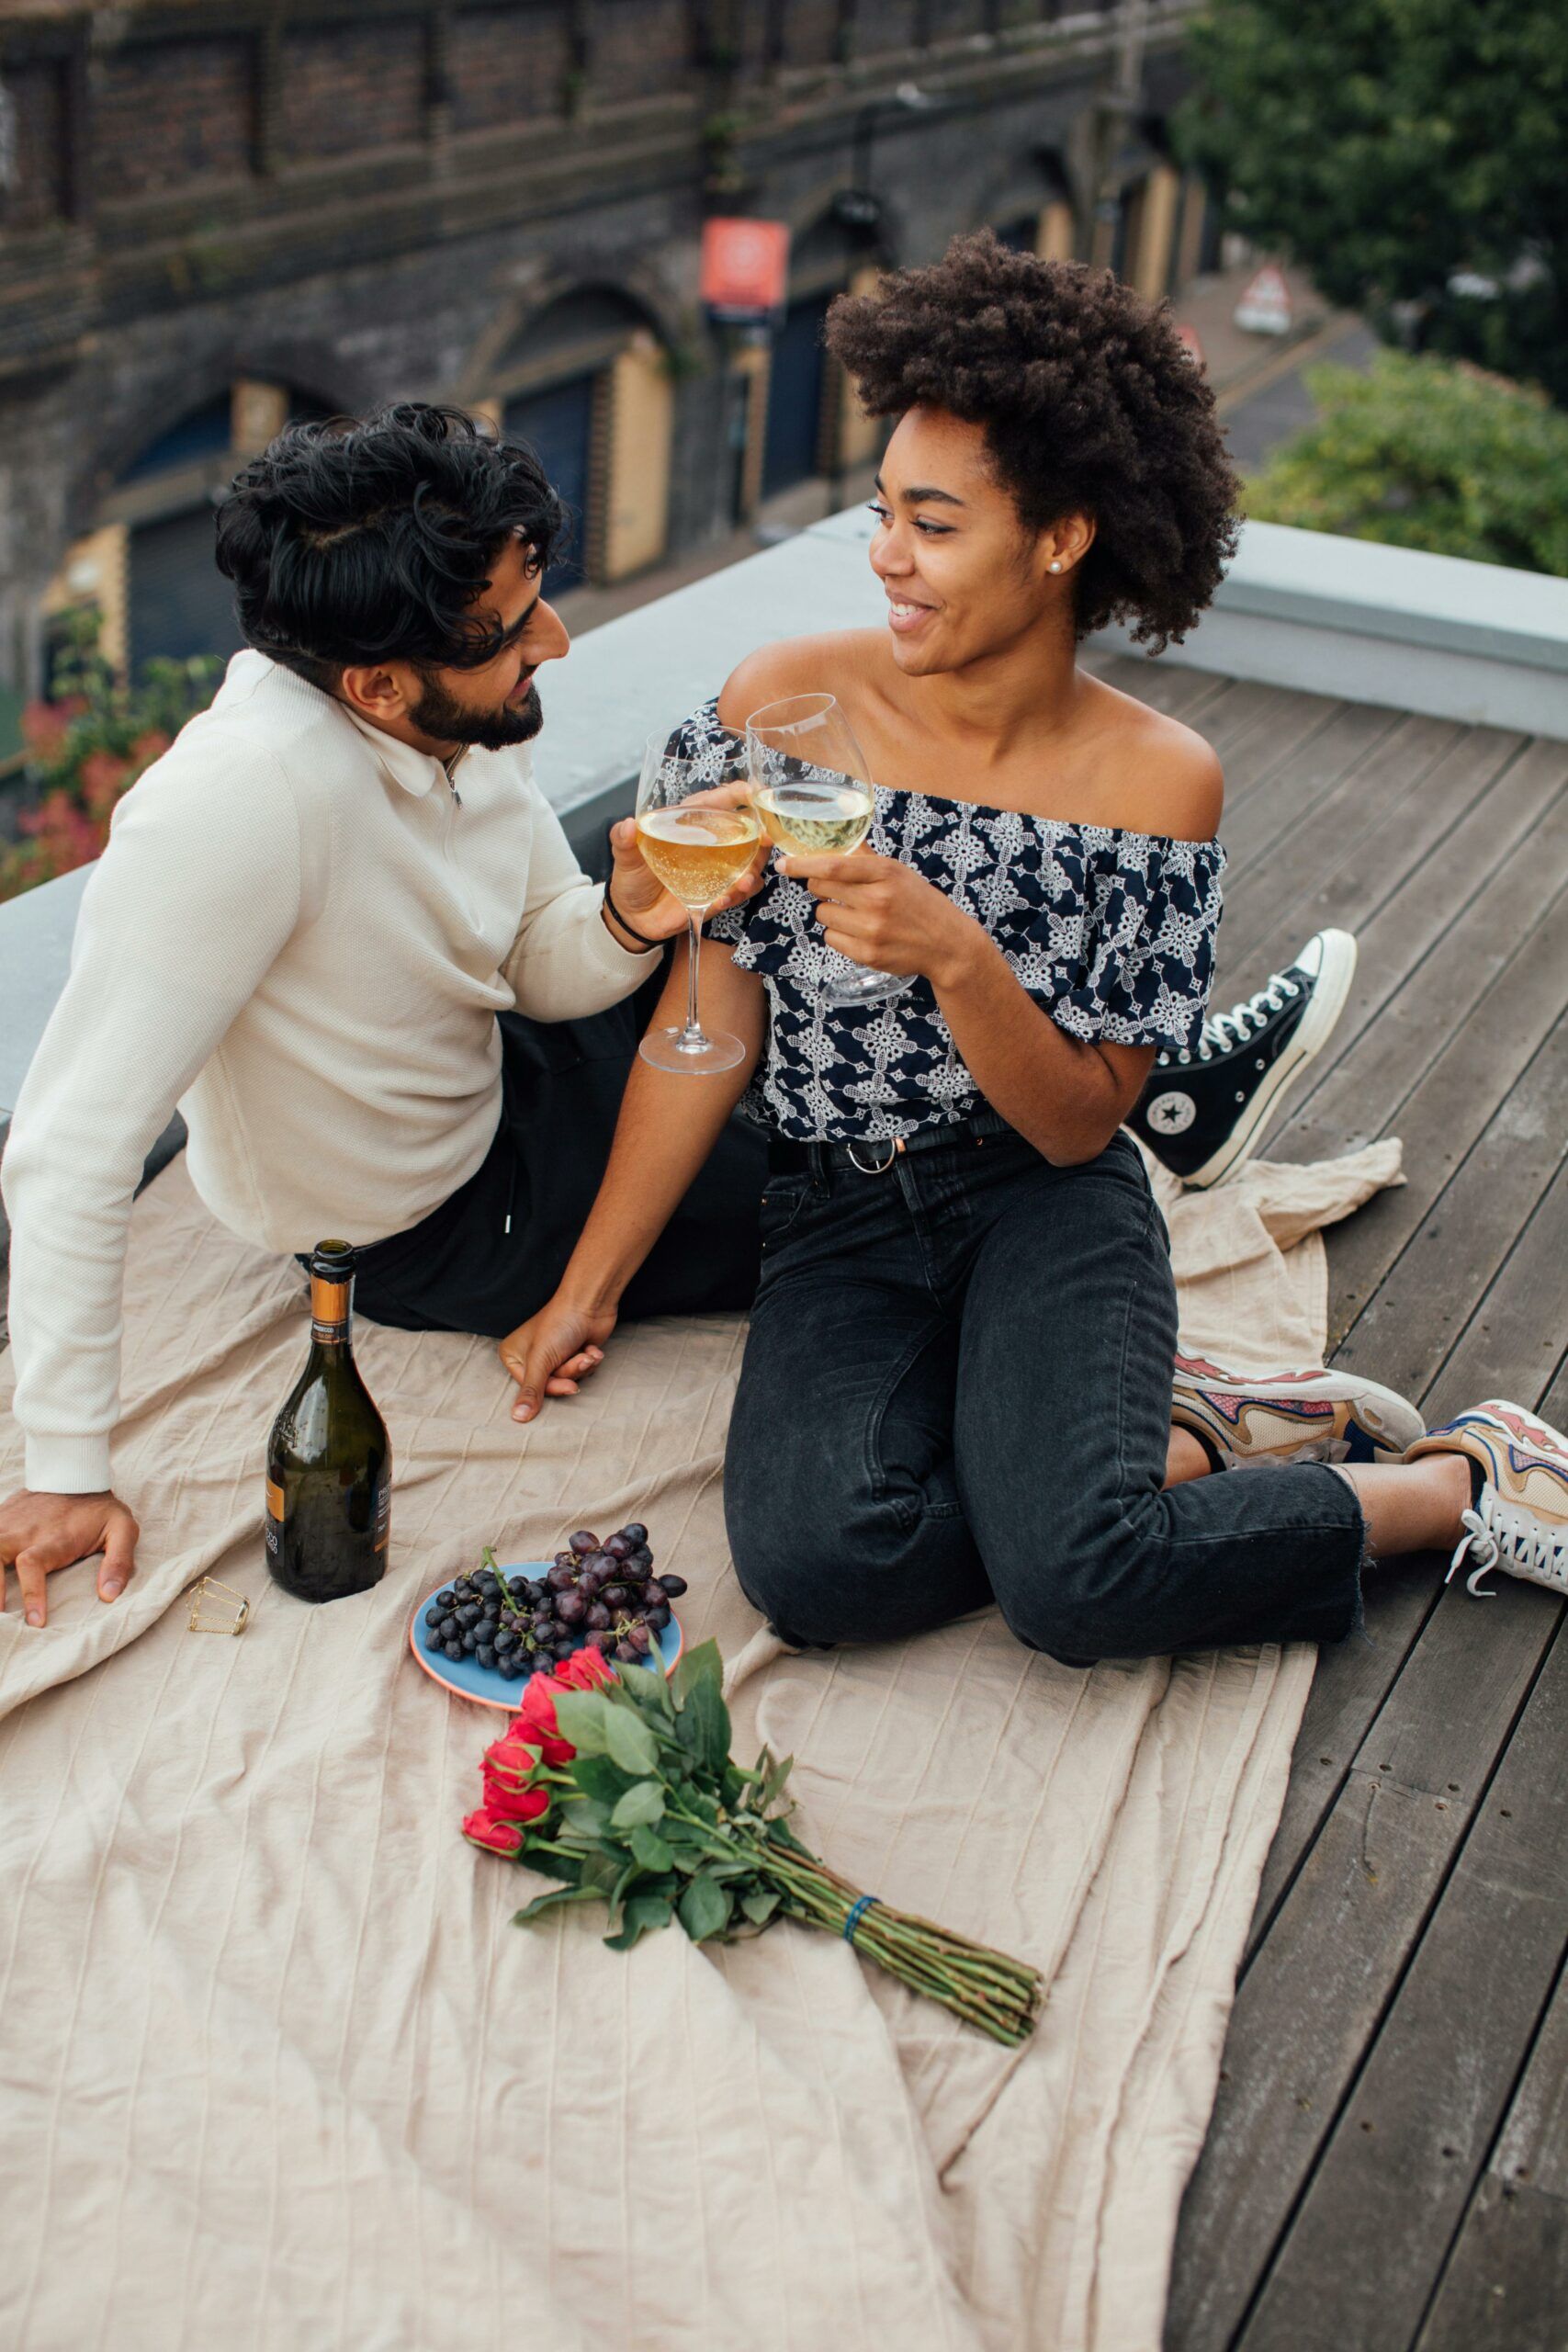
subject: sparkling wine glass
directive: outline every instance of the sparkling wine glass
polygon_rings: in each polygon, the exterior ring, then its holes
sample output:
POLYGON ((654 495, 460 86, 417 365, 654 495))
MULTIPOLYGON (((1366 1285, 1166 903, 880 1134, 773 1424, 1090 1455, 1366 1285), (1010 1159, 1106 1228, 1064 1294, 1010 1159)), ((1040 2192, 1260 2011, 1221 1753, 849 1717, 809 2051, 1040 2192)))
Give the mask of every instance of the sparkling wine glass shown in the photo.
MULTIPOLYGON (((802 855, 849 854, 862 844, 872 824, 875 800, 863 754, 836 697, 825 692, 791 697, 759 708, 747 722, 746 743, 754 807, 767 838, 788 854, 802 855)), ((835 953, 821 992, 829 1003, 849 1006, 878 1005, 906 992, 912 978, 878 971, 835 953)))
POLYGON ((711 794, 716 786, 746 781, 748 769, 740 748, 722 757, 716 774, 712 752, 695 760, 674 752, 663 734, 649 739, 637 800, 637 839, 645 862, 660 882, 686 909, 689 931, 687 1019, 684 1027, 650 1031, 638 1046, 641 1057, 658 1069, 706 1075, 732 1068, 745 1057, 742 1041, 727 1033, 705 1035, 698 1017, 699 919, 752 864, 761 837, 759 820, 750 806, 688 805, 695 796, 711 794))

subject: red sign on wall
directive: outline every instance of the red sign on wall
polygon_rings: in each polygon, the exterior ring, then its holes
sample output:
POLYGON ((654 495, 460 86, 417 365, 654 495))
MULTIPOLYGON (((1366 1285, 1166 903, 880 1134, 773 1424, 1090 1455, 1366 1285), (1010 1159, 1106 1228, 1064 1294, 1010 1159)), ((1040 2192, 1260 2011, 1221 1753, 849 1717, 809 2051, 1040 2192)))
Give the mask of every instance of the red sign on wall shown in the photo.
POLYGON ((728 217, 709 219, 704 225, 701 254, 700 297, 713 317, 720 322, 744 324, 763 322, 784 307, 786 294, 790 234, 785 222, 728 217))

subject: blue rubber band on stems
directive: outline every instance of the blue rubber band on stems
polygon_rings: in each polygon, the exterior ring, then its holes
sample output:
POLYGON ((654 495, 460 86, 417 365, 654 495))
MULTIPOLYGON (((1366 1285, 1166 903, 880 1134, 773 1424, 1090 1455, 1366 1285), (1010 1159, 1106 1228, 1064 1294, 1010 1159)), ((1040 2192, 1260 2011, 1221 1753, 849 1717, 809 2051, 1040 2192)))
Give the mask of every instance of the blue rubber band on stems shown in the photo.
POLYGON ((843 1939, 852 1943, 856 1928, 867 1910, 881 1899, 874 1894, 862 1894, 853 1904, 847 1917, 842 1931, 843 1939))

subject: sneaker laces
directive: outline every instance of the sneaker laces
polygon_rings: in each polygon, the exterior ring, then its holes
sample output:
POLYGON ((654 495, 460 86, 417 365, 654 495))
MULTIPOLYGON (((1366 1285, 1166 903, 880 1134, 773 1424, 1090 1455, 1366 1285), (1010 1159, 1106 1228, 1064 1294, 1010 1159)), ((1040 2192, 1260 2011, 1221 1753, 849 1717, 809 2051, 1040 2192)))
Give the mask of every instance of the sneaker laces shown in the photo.
POLYGON ((1483 1489, 1476 1506, 1461 1512, 1462 1534, 1444 1580, 1450 1582, 1467 1556, 1472 1564, 1465 1589, 1475 1598, 1495 1597, 1495 1592, 1482 1589, 1482 1579, 1495 1568, 1568 1593, 1568 1527, 1551 1527, 1521 1506, 1509 1504, 1491 1487, 1483 1489))
POLYGON ((1277 973, 1248 1000, 1235 1005, 1226 1012, 1208 1015, 1203 1023, 1196 1056, 1186 1050, 1178 1053, 1167 1048, 1157 1057, 1161 1067, 1197 1059, 1201 1064, 1247 1044, 1268 1025, 1269 1021, 1303 992, 1303 984, 1277 973))
POLYGON ((1247 1042, 1302 992, 1302 984, 1278 973, 1248 1000, 1232 1007, 1228 1012, 1209 1015, 1204 1022, 1200 1047, 1200 1057, 1206 1060, 1214 1053, 1225 1053, 1247 1042))

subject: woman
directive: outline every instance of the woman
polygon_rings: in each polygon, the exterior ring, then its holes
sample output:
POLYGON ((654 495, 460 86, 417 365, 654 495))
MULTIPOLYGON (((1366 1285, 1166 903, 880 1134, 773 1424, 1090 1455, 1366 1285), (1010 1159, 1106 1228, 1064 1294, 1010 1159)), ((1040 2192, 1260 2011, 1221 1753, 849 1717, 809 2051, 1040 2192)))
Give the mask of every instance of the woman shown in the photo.
MULTIPOLYGON (((1020 1639, 1069 1664, 1225 1643, 1342 1636, 1357 1623, 1366 1558, 1430 1546, 1568 1587, 1568 1444, 1511 1407, 1491 1404, 1426 1437, 1414 1408, 1371 1384, 1308 1374, 1256 1391, 1205 1366, 1178 1366, 1175 1293, 1166 1237, 1136 1148, 1121 1130, 1158 1049, 1190 1047, 1201 1027, 1220 903, 1222 774, 1202 739, 1077 667, 1077 641, 1113 616, 1158 648, 1196 620, 1234 544, 1235 488, 1206 388, 1169 321, 1109 276, 1007 252, 984 234, 832 309, 828 339, 872 413, 897 417, 879 478, 871 560, 889 600, 886 628, 780 643, 748 659, 687 729, 689 747, 721 743, 763 705, 811 690, 837 695, 881 784, 871 846, 848 858, 784 858, 756 897, 713 923, 704 1015, 748 1043, 743 1068, 699 1085, 639 1067, 627 1090, 606 1180, 556 1300, 502 1350, 563 1393, 597 1365, 623 1289, 739 1096, 772 1135, 762 1273, 728 1440, 725 1503, 739 1580, 786 1639, 821 1645, 930 1628, 994 1599, 1020 1639), (834 1008, 819 989, 827 950, 919 979, 908 997, 880 1010, 834 1008), (1247 1456, 1260 1421, 1276 1460, 1296 1395, 1300 1452, 1268 1478, 1212 1475, 1247 1456)), ((660 1021, 675 1019, 685 978, 676 971, 660 1021)))

